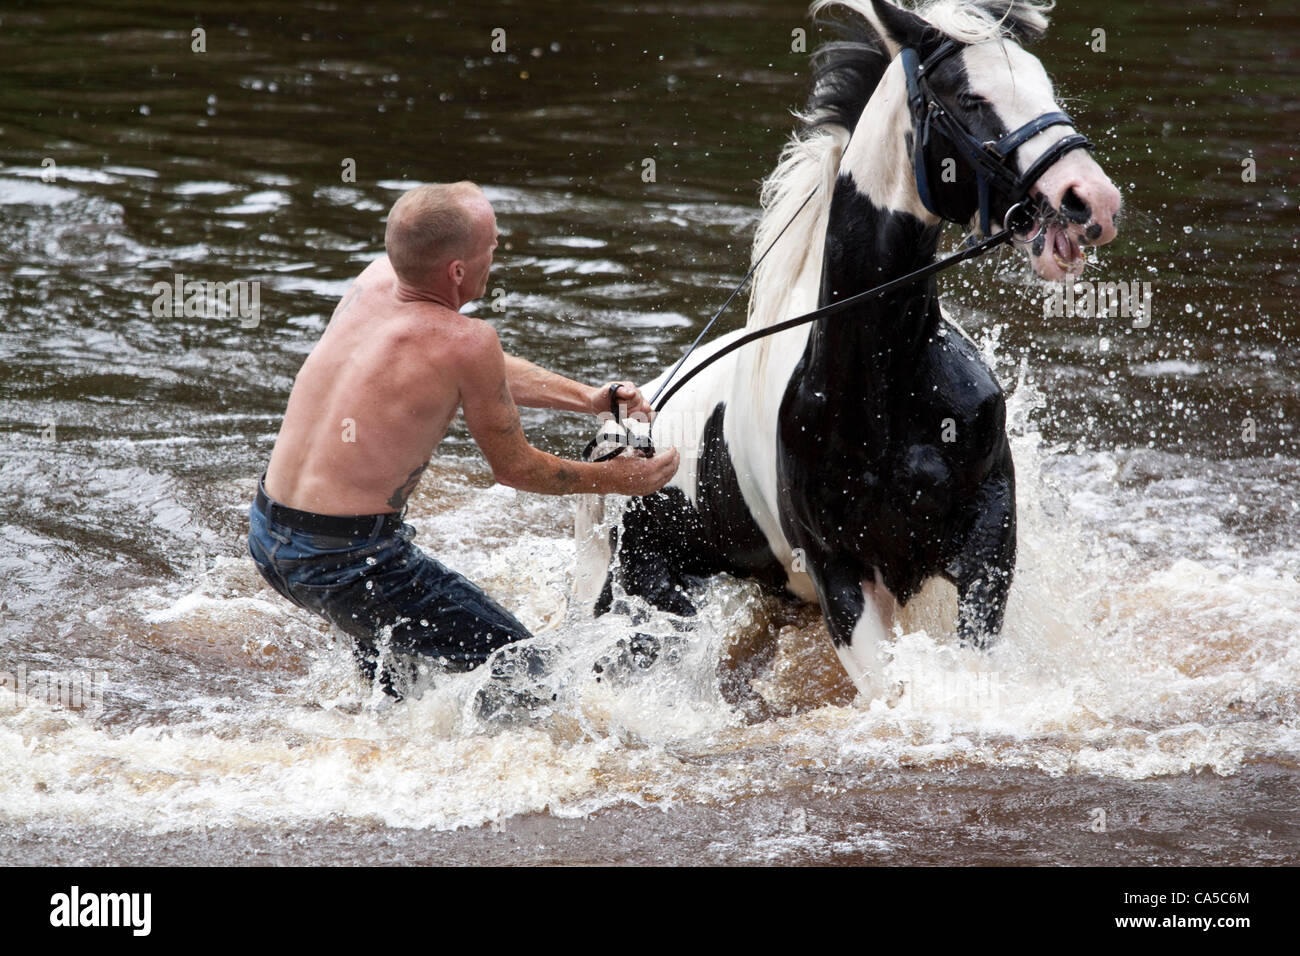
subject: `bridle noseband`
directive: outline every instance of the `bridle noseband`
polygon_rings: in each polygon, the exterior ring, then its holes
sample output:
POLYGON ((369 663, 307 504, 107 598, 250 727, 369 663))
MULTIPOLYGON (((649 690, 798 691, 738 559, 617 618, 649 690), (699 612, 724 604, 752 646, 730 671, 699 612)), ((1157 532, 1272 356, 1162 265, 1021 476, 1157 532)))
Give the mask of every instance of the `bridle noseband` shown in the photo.
POLYGON ((1076 148, 1095 149, 1090 140, 1075 132, 1053 143, 1022 175, 1017 175, 1014 165, 1015 150, 1043 130, 1059 125, 1074 126, 1073 118, 1062 112, 1045 113, 995 141, 981 141, 956 117, 943 106, 929 85, 929 76, 938 65, 961 48, 955 41, 946 40, 922 62, 913 48, 904 48, 899 54, 907 85, 907 99, 913 127, 913 165, 919 198, 927 210, 941 219, 964 224, 962 220, 937 208, 930 189, 925 154, 933 127, 947 138, 971 166, 977 178, 980 235, 990 236, 990 197, 992 184, 999 186, 1012 207, 1025 201, 1034 182, 1065 153, 1076 148))

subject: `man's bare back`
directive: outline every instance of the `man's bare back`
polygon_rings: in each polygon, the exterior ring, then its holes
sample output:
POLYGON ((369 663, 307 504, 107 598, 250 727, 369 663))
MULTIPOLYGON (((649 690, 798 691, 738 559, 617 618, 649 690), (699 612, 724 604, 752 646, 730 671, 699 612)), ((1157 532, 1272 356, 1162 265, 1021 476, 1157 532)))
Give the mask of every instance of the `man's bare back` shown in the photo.
POLYGON ((335 515, 373 514, 401 510, 459 406, 458 376, 453 365, 474 320, 428 302, 403 302, 398 298, 396 277, 385 256, 365 268, 336 309, 323 336, 299 372, 267 473, 266 486, 269 496, 296 509, 335 515))

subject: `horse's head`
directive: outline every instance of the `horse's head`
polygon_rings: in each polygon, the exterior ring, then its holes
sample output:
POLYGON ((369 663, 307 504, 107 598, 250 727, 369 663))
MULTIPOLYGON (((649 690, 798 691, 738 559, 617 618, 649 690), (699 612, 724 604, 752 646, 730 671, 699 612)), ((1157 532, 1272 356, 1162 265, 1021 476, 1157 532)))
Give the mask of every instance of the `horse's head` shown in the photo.
MULTIPOLYGON (((1007 223, 1022 237, 1035 272, 1044 279, 1058 281, 1080 273, 1086 261, 1085 247, 1103 245, 1115 237, 1120 193, 1085 149, 1090 146, 1056 104, 1051 83, 1039 60, 1020 45, 1041 35, 1047 23, 1039 7, 1025 0, 938 0, 913 13, 883 0, 821 0, 813 10, 839 6, 856 10, 872 24, 891 62, 857 129, 863 134, 869 123, 874 137, 894 133, 899 141, 895 166, 905 170, 894 183, 910 210, 929 223, 945 219, 996 232, 1007 223)), ((851 145, 844 162, 865 158, 851 145)))

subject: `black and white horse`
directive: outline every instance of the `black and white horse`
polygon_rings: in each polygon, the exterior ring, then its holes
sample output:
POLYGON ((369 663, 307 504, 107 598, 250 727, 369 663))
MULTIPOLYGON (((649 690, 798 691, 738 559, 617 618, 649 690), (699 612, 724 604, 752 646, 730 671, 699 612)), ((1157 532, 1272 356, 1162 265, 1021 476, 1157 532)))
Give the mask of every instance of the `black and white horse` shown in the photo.
MULTIPOLYGON (((579 581, 600 614, 610 607, 615 585, 669 613, 694 614, 692 592, 701 579, 725 571, 820 605, 839 657, 855 684, 868 695, 881 692, 879 646, 897 612, 937 575, 957 586, 959 635, 979 647, 1000 631, 1015 564, 1016 530, 1014 475, 1001 388, 967 336, 943 315, 932 277, 837 317, 783 331, 739 349, 700 373, 674 396, 652 425, 654 444, 682 449, 680 470, 663 492, 630 501, 617 519, 618 534, 584 533, 581 512, 579 581)), ((912 12, 879 0, 818 0, 811 12, 835 9, 866 21, 850 39, 825 45, 813 55, 814 85, 804 123, 764 186, 754 254, 776 244, 755 275, 747 330, 768 326, 907 274, 934 260, 944 219, 975 224, 981 210, 975 172, 948 138, 927 137, 916 160, 903 49, 925 64, 947 40, 958 49, 940 51, 925 78, 936 100, 980 142, 995 143, 1014 130, 1029 133, 1005 161, 1013 173, 1024 174, 1072 131, 1064 115, 1038 131, 1034 120, 1059 112, 1045 69, 1020 44, 1040 36, 1048 24, 1040 7, 1024 0, 938 0, 912 12), (924 163, 929 195, 920 196, 914 162, 924 163), (810 192, 815 196, 800 215, 794 213, 810 192)), ((1120 194, 1085 150, 1071 148, 1026 186, 1035 211, 1037 237, 1026 251, 1036 273, 1049 281, 1070 278, 1082 269, 1086 247, 1113 239, 1120 194)), ((995 231, 1015 199, 992 189, 982 213, 995 231)), ((740 332, 694 352, 680 376, 740 332)), ((667 375, 644 387, 652 394, 667 375)))

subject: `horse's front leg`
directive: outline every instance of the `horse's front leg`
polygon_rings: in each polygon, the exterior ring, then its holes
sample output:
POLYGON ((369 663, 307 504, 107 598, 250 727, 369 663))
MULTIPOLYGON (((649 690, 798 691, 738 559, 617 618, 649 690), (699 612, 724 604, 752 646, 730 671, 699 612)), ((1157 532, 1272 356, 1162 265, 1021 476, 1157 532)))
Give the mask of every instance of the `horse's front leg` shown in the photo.
POLYGON ((810 559, 809 568, 835 650, 843 666, 860 693, 869 699, 882 696, 884 691, 882 644, 890 634, 896 609, 895 599, 874 570, 865 571, 854 562, 825 555, 822 560, 810 559))
POLYGON ((683 572, 683 555, 692 543, 680 528, 682 520, 674 516, 673 509, 681 509, 664 491, 632 501, 624 512, 616 544, 610 549, 617 552, 617 564, 610 570, 595 608, 595 616, 601 616, 612 608, 614 574, 625 593, 642 598, 657 609, 681 616, 694 616, 696 608, 688 596, 688 582, 683 572))
POLYGON ((958 632, 963 642, 982 649, 996 638, 1002 629, 1008 596, 1014 572, 1016 552, 1016 522, 1014 474, 1009 453, 982 484, 971 502, 966 531, 946 569, 946 573, 956 586, 959 594, 958 632))

